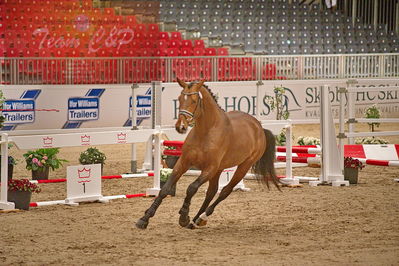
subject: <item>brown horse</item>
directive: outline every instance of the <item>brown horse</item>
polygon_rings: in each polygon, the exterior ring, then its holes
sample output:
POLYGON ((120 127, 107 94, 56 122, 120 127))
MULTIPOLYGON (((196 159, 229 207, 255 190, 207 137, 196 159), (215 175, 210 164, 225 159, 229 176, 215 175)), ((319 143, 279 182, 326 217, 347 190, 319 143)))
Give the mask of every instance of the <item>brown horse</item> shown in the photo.
POLYGON ((259 121, 250 115, 239 111, 225 112, 219 107, 212 92, 204 85, 204 81, 188 84, 178 79, 178 83, 183 89, 179 97, 179 116, 175 126, 178 133, 185 133, 190 124, 194 124, 184 143, 181 156, 177 162, 170 177, 144 216, 137 221, 136 226, 142 229, 146 229, 150 218, 154 216, 157 209, 171 188, 190 167, 194 166, 201 170, 200 176, 187 187, 187 194, 180 212, 179 224, 184 227, 192 228, 206 224, 207 217, 212 214, 216 206, 230 194, 234 188, 246 174, 251 167, 259 180, 264 181, 269 188, 269 179, 279 188, 274 168, 275 148, 275 138, 269 130, 263 129, 259 121), (202 184, 209 181, 205 199, 199 211, 190 224, 189 209, 192 198, 202 184), (234 166, 238 167, 230 181, 222 190, 213 204, 209 205, 216 194, 218 190, 219 177, 223 170, 234 166))

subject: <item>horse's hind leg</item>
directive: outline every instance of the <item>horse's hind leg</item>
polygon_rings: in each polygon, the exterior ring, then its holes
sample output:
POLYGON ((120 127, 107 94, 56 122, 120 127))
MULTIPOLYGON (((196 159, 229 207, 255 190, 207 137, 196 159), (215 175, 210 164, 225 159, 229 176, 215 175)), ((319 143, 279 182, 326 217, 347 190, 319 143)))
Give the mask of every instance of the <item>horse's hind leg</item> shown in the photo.
POLYGON ((205 183, 208 179, 204 176, 201 174, 194 182, 189 185, 186 192, 186 196, 184 200, 183 204, 179 212, 180 216, 179 220, 179 224, 183 227, 185 227, 190 224, 189 209, 192 198, 198 190, 201 185, 205 183))
POLYGON ((196 225, 201 226, 202 226, 206 225, 206 221, 204 221, 198 220, 199 216, 205 211, 216 194, 218 190, 219 181, 220 175, 222 171, 219 171, 214 177, 209 180, 209 184, 204 201, 201 207, 196 215, 193 219, 193 221, 196 225))
POLYGON ((218 204, 229 196, 233 189, 243 178, 250 168, 252 166, 253 162, 251 160, 251 163, 244 163, 238 166, 236 171, 229 183, 222 189, 217 199, 207 208, 205 212, 201 214, 197 220, 195 221, 197 225, 205 222, 209 216, 213 213, 215 208, 218 204))

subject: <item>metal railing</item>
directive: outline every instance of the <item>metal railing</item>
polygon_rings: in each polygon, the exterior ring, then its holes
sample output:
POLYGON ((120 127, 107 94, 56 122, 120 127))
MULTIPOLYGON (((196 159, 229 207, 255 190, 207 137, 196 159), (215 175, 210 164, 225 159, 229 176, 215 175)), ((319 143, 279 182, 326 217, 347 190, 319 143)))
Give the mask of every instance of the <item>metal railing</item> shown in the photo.
POLYGON ((280 56, 238 56, 196 57, 143 57, 133 58, 129 57, 105 58, 0 58, 0 84, 28 85, 33 84, 108 84, 147 83, 154 80, 165 82, 175 81, 176 77, 187 80, 228 81, 267 80, 284 79, 292 80, 303 79, 336 79, 359 78, 386 78, 399 77, 399 54, 356 54, 334 55, 302 55, 280 56))

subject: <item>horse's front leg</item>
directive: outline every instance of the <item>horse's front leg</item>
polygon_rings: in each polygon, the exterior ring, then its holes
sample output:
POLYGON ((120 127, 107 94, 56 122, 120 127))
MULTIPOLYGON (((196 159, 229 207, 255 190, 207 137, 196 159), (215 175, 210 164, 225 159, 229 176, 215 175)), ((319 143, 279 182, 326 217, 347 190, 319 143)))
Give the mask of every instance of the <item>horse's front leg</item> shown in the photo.
POLYGON ((189 209, 191 202, 192 197, 195 195, 198 190, 200 186, 209 180, 209 177, 211 177, 215 174, 214 171, 203 171, 199 177, 192 183, 188 186, 186 193, 186 197, 185 197, 183 205, 180 210, 179 213, 180 214, 179 223, 182 227, 186 227, 190 225, 189 209))
POLYGON ((147 228, 149 221, 149 219, 155 215, 156 211, 162 202, 162 201, 169 193, 169 192, 174 184, 175 185, 182 175, 183 174, 188 170, 189 166, 185 165, 182 164, 180 158, 173 170, 172 174, 171 175, 168 179, 164 186, 161 189, 158 196, 155 199, 149 209, 146 210, 144 216, 139 219, 136 223, 136 227, 142 229, 143 229, 147 228))

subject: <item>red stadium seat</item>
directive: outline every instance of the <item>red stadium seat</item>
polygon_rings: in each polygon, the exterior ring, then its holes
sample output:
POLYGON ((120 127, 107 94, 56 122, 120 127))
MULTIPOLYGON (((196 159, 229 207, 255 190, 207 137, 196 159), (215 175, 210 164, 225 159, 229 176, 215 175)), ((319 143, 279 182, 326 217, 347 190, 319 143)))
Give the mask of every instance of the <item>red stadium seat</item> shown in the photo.
POLYGON ((148 27, 148 31, 151 32, 159 32, 159 28, 158 24, 149 24, 148 27))
POLYGON ((164 48, 164 49, 168 48, 169 44, 170 43, 166 40, 160 39, 162 40, 156 40, 155 43, 155 47, 158 48, 164 48))
POLYGON ((169 48, 177 48, 179 49, 181 45, 181 42, 179 40, 171 39, 169 42, 169 48))
POLYGON ((216 49, 214 48, 205 48, 205 55, 208 56, 216 56, 216 49))
POLYGON ((177 40, 181 41, 182 40, 181 33, 179 32, 171 32, 171 39, 173 40, 177 40))
POLYGON ((112 8, 104 8, 103 10, 103 14, 108 16, 115 15, 115 10, 112 8))
POLYGON ((220 56, 228 56, 229 54, 228 49, 226 48, 218 48, 217 51, 217 55, 220 56))
POLYGON ((184 48, 181 48, 181 56, 192 56, 193 54, 193 50, 191 48, 187 48, 188 47, 184 48))
POLYGON ((131 26, 135 26, 137 23, 136 17, 134 16, 126 16, 125 21, 126 24, 131 26))
POLYGON ((205 45, 203 40, 194 40, 194 47, 197 48, 205 48, 205 45))
POLYGON ((181 45, 182 48, 190 48, 190 50, 193 46, 191 40, 182 40, 181 45))
POLYGON ((179 50, 180 49, 174 48, 167 48, 166 53, 167 51, 167 56, 174 56, 172 57, 178 56, 180 55, 179 50))
POLYGON ((168 32, 160 32, 159 37, 161 40, 169 40, 170 39, 169 36, 168 32))
POLYGON ((194 56, 204 56, 205 54, 205 50, 204 48, 196 47, 193 49, 193 52, 194 56))

